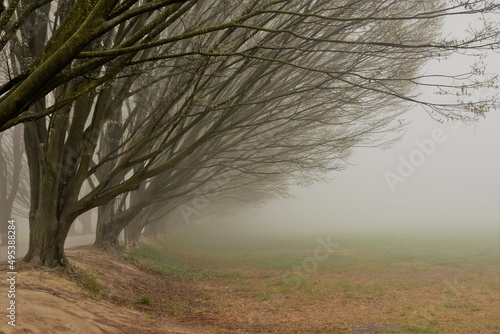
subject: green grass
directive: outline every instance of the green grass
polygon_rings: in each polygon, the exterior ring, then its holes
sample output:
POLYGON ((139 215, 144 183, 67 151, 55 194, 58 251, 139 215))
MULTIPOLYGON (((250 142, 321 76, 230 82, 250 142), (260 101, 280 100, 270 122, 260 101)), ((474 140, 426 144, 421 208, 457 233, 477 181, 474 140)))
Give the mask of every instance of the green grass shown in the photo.
MULTIPOLYGON (((320 262, 316 270, 330 271, 333 267, 338 272, 360 269, 367 271, 383 270, 387 266, 407 263, 411 265, 412 270, 425 272, 432 269, 432 265, 440 265, 458 269, 465 265, 497 262, 500 261, 498 237, 494 236, 490 238, 480 237, 421 235, 417 236, 399 235, 386 236, 382 235, 333 235, 332 240, 339 245, 340 252, 335 252, 320 262), (341 250, 349 250, 353 254, 343 254, 341 250)), ((253 231, 248 227, 227 227, 220 230, 204 226, 189 228, 174 235, 164 246, 195 257, 218 259, 225 261, 236 261, 257 267, 287 270, 294 266, 302 266, 306 257, 313 257, 315 249, 319 246, 318 238, 325 240, 328 234, 305 233, 301 235, 278 234, 270 235, 253 231)))
POLYGON ((186 279, 197 279, 203 277, 203 274, 200 270, 193 267, 185 260, 171 255, 157 248, 147 245, 142 245, 142 246, 131 250, 130 255, 133 260, 138 260, 145 265, 148 269, 161 274, 166 274, 186 279))
POLYGON ((95 294, 99 293, 102 288, 100 284, 98 283, 96 278, 94 275, 90 274, 82 273, 77 278, 77 280, 80 286, 81 286, 92 293, 95 294))
MULTIPOLYGON (((217 294, 207 293, 203 300, 215 303, 222 308, 229 307, 231 298, 246 300, 269 306, 273 313, 319 309, 331 299, 336 301, 340 307, 356 307, 379 300, 385 303, 379 310, 382 318, 386 316, 387 322, 401 326, 402 331, 394 329, 393 333, 440 333, 441 319, 449 314, 461 314, 466 317, 489 311, 488 300, 480 298, 470 302, 459 299, 475 291, 481 297, 492 299, 500 289, 500 282, 492 277, 492 269, 500 262, 499 241, 495 235, 488 237, 472 237, 444 235, 383 235, 355 234, 333 235, 331 240, 339 245, 330 253, 321 253, 321 258, 315 258, 321 240, 326 240, 329 233, 283 234, 269 234, 253 231, 248 227, 227 227, 220 229, 210 226, 191 226, 177 232, 166 241, 150 244, 131 250, 130 256, 144 266, 159 273, 192 280, 211 280, 208 286, 224 287, 224 292, 233 291, 234 295, 224 294, 224 299, 219 299, 217 294), (422 292, 432 291, 426 303, 407 303, 403 296, 407 294, 412 298, 422 292), (293 280, 284 279, 286 272, 299 278, 300 284, 296 285, 293 280), (429 315, 429 322, 422 322, 421 314, 429 315)), ((174 315, 189 312, 191 306, 178 303, 170 306, 169 312, 174 315)))
POLYGON ((182 257, 172 255, 157 247, 149 245, 141 245, 140 247, 132 249, 129 254, 132 260, 137 261, 142 264, 142 266, 157 273, 162 274, 170 275, 185 279, 200 279, 211 278, 224 279, 228 278, 241 277, 242 275, 237 272, 226 270, 213 270, 200 268, 199 262, 182 257))
MULTIPOLYGON (((154 246, 144 245, 131 251, 131 257, 141 262, 149 269, 162 274, 171 275, 185 279, 216 279, 229 283, 235 283, 239 292, 248 294, 252 288, 246 285, 244 278, 257 272, 261 281, 271 282, 267 289, 275 290, 282 294, 289 295, 298 289, 307 295, 315 295, 314 279, 319 275, 327 276, 334 273, 348 277, 353 273, 365 274, 373 277, 371 282, 334 280, 326 281, 323 286, 336 291, 341 291, 346 298, 352 299, 383 296, 389 289, 419 289, 424 282, 407 277, 403 280, 394 279, 384 283, 375 278, 389 272, 412 272, 432 275, 438 267, 444 269, 451 275, 470 275, 471 280, 476 275, 482 275, 486 263, 497 264, 500 260, 498 239, 493 236, 489 238, 425 235, 410 236, 406 235, 335 235, 329 239, 338 244, 333 253, 328 254, 319 260, 314 260, 316 250, 320 245, 319 239, 326 240, 328 234, 306 234, 302 235, 278 234, 265 234, 254 231, 247 227, 217 229, 210 226, 192 226, 174 234, 170 239, 154 246)), ((484 296, 500 289, 500 284, 496 281, 490 281, 478 287, 484 296)), ((270 296, 267 292, 254 297, 257 299, 266 299, 270 296)), ((447 286, 442 281, 433 284, 447 286)), ((446 308, 453 309, 455 305, 449 304, 446 308)))
POLYGON ((137 303, 138 302, 140 304, 147 305, 151 305, 152 301, 151 297, 147 294, 146 294, 139 296, 137 303))
POLYGON ((355 294, 360 295, 364 297, 369 296, 378 296, 384 293, 385 289, 381 283, 365 283, 353 282, 346 280, 341 280, 334 283, 334 288, 343 292, 346 297, 351 298, 355 297, 355 294))
POLYGON ((411 326, 407 329, 409 329, 411 333, 439 333, 434 327, 431 323, 430 325, 420 326, 411 326))
POLYGON ((348 236, 342 239, 342 247, 355 249, 362 252, 366 255, 374 252, 381 257, 373 261, 382 260, 386 263, 405 261, 422 261, 446 265, 459 265, 465 263, 472 263, 498 261, 499 257, 499 245, 497 237, 485 238, 486 237, 478 238, 456 237, 426 235, 416 236, 377 236, 348 236))
POLYGON ((73 272, 72 278, 76 280, 77 284, 88 292, 88 297, 93 300, 96 301, 100 300, 102 296, 100 293, 103 287, 102 286, 94 275, 80 270, 78 270, 73 272))
POLYGON ((208 235, 202 231, 190 230, 183 233, 178 233, 170 240, 164 244, 168 248, 175 249, 183 253, 197 257, 232 261, 236 261, 265 268, 280 269, 284 270, 297 263, 303 260, 304 256, 307 251, 313 251, 316 246, 316 240, 312 237, 281 238, 241 235, 237 234, 231 235, 224 234, 218 235, 208 235))

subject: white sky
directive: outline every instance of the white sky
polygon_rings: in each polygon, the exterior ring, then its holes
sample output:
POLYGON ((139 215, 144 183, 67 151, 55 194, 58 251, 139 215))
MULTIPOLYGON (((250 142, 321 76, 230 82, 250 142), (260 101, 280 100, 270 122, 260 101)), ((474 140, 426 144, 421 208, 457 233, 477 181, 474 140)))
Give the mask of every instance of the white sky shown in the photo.
POLYGON ((391 148, 384 151, 377 149, 359 149, 350 161, 357 164, 341 172, 332 174, 336 178, 329 183, 318 184, 306 189, 298 188, 292 190, 296 198, 271 202, 252 213, 252 219, 263 223, 296 224, 309 228, 315 226, 327 226, 332 229, 341 228, 389 231, 395 229, 410 230, 431 228, 441 230, 487 227, 496 231, 500 221, 500 111, 493 112, 473 128, 462 125, 458 128, 454 128, 452 123, 446 124, 437 123, 419 109, 407 115, 414 118, 404 138, 391 148), (420 166, 416 166, 412 175, 406 178, 404 183, 396 183, 392 192, 383 174, 387 171, 397 173, 400 155, 408 160, 413 151, 419 150, 414 140, 432 139, 432 133, 437 127, 443 129, 445 141, 437 144, 434 153, 428 155, 420 166))
MULTIPOLYGON (((412 231, 429 228, 443 232, 462 230, 481 230, 500 235, 500 110, 490 112, 485 119, 470 127, 453 123, 439 124, 420 108, 416 108, 404 117, 412 121, 403 139, 391 148, 384 151, 377 149, 358 149, 349 161, 355 165, 343 171, 331 174, 335 179, 328 183, 318 184, 306 189, 300 188, 293 189, 294 199, 273 201, 250 213, 251 221, 267 224, 286 224, 292 228, 296 225, 308 228, 315 226, 326 227, 330 230, 343 229, 390 231, 394 229, 412 231), (404 183, 396 183, 392 192, 383 175, 387 171, 397 174, 401 156, 407 160, 413 154, 417 159, 420 150, 414 140, 432 139, 432 132, 442 128, 444 141, 436 144, 435 151, 427 156, 420 166, 416 166, 412 175, 406 178, 404 183)), ((500 74, 500 55, 492 53, 486 61, 490 72, 500 74)), ((464 65, 457 59, 450 59, 447 63, 432 64, 427 67, 445 69, 464 65)), ((447 22, 447 29, 457 31, 466 25, 464 21, 447 22)), ((477 93, 490 94, 491 90, 477 93)))

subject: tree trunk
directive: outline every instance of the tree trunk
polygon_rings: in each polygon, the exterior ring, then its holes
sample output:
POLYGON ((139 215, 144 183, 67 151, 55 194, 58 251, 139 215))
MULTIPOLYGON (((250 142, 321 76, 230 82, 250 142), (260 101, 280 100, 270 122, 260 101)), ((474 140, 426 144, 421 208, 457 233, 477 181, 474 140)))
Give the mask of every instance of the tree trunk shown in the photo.
POLYGON ((22 156, 23 152, 21 147, 22 143, 22 127, 17 126, 13 129, 12 136, 12 156, 4 156, 3 149, 0 148, 0 229, 1 245, 3 246, 7 245, 8 226, 7 221, 16 217, 12 217, 12 209, 18 192, 21 175, 22 163, 22 156), (12 170, 9 170, 6 159, 12 159, 12 170), (10 188, 7 186, 10 182, 10 188))
POLYGON ((148 237, 157 238, 158 234, 158 230, 160 223, 159 219, 149 224, 145 227, 144 235, 148 237))
POLYGON ((76 212, 65 212, 64 208, 70 208, 69 211, 74 210, 74 203, 70 203, 70 199, 61 194, 60 186, 61 178, 56 168, 61 161, 60 152, 55 149, 47 149, 47 130, 44 124, 45 120, 39 120, 25 124, 25 141, 27 158, 30 172, 30 204, 29 225, 30 229, 29 250, 23 261, 50 267, 66 266, 67 262, 64 252, 64 243, 72 223, 77 216, 76 212))
POLYGON ((129 225, 140 212, 140 210, 131 209, 114 213, 112 202, 111 202, 104 206, 99 207, 99 213, 98 224, 97 226, 95 247, 106 249, 120 249, 119 245, 118 238, 122 230, 129 225))
POLYGON ((8 205, 7 200, 7 187, 8 169, 6 165, 6 162, 3 156, 2 148, 0 148, 0 231, 1 245, 6 247, 7 243, 8 225, 6 220, 10 219, 11 209, 8 205))
POLYGON ((63 220, 58 220, 55 214, 44 209, 40 208, 34 218, 30 220, 30 236, 28 254, 24 257, 24 261, 49 267, 66 266, 68 263, 64 253, 64 244, 71 224, 63 220))
POLYGON ((128 226, 127 224, 128 234, 128 243, 134 247, 138 244, 142 231, 144 228, 146 224, 144 223, 147 221, 147 217, 143 214, 141 214, 136 217, 128 226))
POLYGON ((128 243, 134 247, 138 244, 141 233, 143 228, 141 223, 139 222, 132 222, 134 223, 127 225, 128 231, 128 243))
POLYGON ((25 262, 44 265, 49 267, 64 266, 67 262, 64 255, 64 241, 69 228, 64 234, 59 221, 57 213, 58 204, 57 187, 58 184, 54 174, 46 171, 46 142, 44 141, 46 137, 46 131, 41 121, 36 121, 25 124, 25 141, 27 158, 30 172, 30 205, 29 222, 30 232, 28 253, 24 258, 25 262), (50 176, 52 182, 48 181, 50 176))
POLYGON ((10 218, 10 213, 7 212, 7 208, 4 202, 0 200, 0 231, 1 245, 6 247, 8 240, 7 236, 8 232, 8 221, 10 218))
POLYGON ((167 239, 171 233, 174 227, 174 223, 171 221, 164 221, 162 225, 163 227, 163 233, 164 239, 167 239))
POLYGON ((122 228, 113 222, 115 200, 111 200, 108 204, 104 205, 98 207, 98 217, 96 231, 96 237, 94 247, 100 248, 106 250, 120 250, 118 238, 122 228))
POLYGON ((94 247, 99 248, 106 250, 122 250, 118 240, 120 233, 122 229, 117 227, 117 225, 107 223, 109 224, 104 224, 98 225, 94 247))

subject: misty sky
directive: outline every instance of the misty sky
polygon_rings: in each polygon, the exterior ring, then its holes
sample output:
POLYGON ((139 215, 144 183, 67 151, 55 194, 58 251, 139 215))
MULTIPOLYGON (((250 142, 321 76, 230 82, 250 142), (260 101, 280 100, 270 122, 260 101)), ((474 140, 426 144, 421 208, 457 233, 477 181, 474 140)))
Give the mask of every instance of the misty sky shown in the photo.
POLYGON ((358 149, 350 161, 356 164, 343 171, 330 174, 335 178, 328 183, 318 184, 306 189, 302 188, 293 188, 295 199, 274 201, 251 213, 251 219, 262 223, 297 224, 307 227, 318 225, 328 226, 335 230, 336 228, 363 229, 389 231, 395 228, 413 230, 422 228, 447 229, 461 229, 465 227, 488 227, 497 230, 500 220, 500 182, 499 178, 500 162, 500 112, 493 112, 473 128, 462 125, 457 128, 455 123, 439 124, 419 109, 407 115, 413 119, 403 139, 391 148, 384 151, 377 149, 358 149), (400 156, 408 160, 411 153, 420 148, 414 142, 432 138, 432 132, 438 128, 443 130, 445 141, 436 145, 435 151, 427 156, 421 166, 415 166, 413 174, 405 178, 404 183, 396 183, 392 192, 384 175, 388 171, 396 174, 400 161, 400 156))
MULTIPOLYGON (((258 209, 249 212, 244 220, 267 224, 287 224, 291 229, 295 225, 310 228, 314 226, 328 227, 328 230, 347 229, 389 232, 395 229, 411 231, 430 229, 448 231, 482 229, 500 235, 500 110, 493 111, 472 127, 454 122, 441 124, 432 119, 425 111, 417 107, 405 116, 406 120, 411 120, 403 139, 387 150, 373 149, 357 149, 348 162, 354 165, 343 171, 330 174, 332 181, 307 188, 292 188, 294 199, 273 201, 258 209), (415 166, 412 175, 404 178, 404 182, 395 182, 392 190, 385 178, 386 171, 397 175, 401 157, 408 161, 412 154, 415 161, 420 162, 421 154, 415 151, 422 151, 415 142, 433 139, 433 132, 439 135, 434 151, 428 155, 423 152, 424 160, 419 166, 415 166)), ((445 62, 429 64, 427 70, 446 72, 446 68, 467 67, 462 58, 452 58, 445 62)), ((488 72, 500 74, 500 55, 492 53, 486 60, 488 72)), ((456 32, 466 25, 462 18, 446 22, 445 29, 456 32)), ((499 92, 492 89, 484 89, 475 93, 486 96, 499 92)))

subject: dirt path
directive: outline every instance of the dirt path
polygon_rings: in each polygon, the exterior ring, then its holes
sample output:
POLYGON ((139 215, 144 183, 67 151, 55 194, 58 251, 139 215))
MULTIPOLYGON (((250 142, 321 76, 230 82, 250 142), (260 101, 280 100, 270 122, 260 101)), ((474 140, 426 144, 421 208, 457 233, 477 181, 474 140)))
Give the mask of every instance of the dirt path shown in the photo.
MULTIPOLYGON (((71 236, 66 239, 65 245, 65 249, 69 249, 81 246, 88 245, 92 245, 95 239, 95 235, 91 234, 92 235, 71 236)), ((28 243, 16 243, 16 257, 21 260, 26 254, 28 250, 28 243)), ((7 261, 7 246, 0 246, 0 262, 7 261)))

